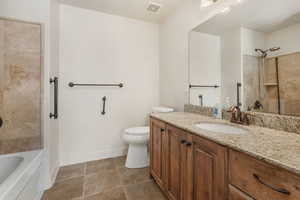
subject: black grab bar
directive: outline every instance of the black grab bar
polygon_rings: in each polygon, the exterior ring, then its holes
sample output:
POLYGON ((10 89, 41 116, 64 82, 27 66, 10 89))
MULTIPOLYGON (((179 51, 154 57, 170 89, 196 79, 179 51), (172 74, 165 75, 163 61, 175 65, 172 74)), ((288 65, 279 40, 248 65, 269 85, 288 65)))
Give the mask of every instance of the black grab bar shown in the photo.
POLYGON ((240 94, 241 94, 240 90, 242 86, 243 85, 239 82, 237 82, 237 105, 238 107, 242 106, 242 104, 240 100, 240 94))
POLYGON ((124 87, 124 84, 123 83, 115 84, 81 84, 77 83, 69 82, 68 86, 70 87, 81 86, 93 86, 108 87, 120 87, 120 88, 124 87))
POLYGON ((58 117, 58 77, 53 77, 55 78, 50 78, 50 84, 54 84, 54 113, 50 113, 49 116, 51 118, 57 119, 58 117))
POLYGON ((189 88, 218 88, 221 86, 215 85, 191 85, 190 83, 189 88))

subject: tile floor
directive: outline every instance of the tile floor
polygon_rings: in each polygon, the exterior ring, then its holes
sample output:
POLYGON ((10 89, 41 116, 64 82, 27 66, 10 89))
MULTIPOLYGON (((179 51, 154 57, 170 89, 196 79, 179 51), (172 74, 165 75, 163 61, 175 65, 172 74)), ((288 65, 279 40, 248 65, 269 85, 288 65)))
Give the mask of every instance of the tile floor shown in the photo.
POLYGON ((135 169, 128 169, 124 167, 125 157, 117 157, 119 158, 114 158, 67 166, 60 168, 56 181, 53 187, 44 193, 42 200, 166 200, 162 193, 155 183, 149 177, 149 168, 135 169))

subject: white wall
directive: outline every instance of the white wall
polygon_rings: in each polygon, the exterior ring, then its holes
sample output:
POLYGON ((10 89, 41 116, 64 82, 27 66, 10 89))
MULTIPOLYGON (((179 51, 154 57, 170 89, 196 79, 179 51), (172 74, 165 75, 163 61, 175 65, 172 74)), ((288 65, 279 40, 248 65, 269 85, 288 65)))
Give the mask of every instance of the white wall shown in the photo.
MULTIPOLYGON (((220 41, 220 37, 218 36, 196 32, 190 32, 189 57, 189 67, 190 65, 189 74, 189 80, 191 84, 196 85, 221 85, 221 62, 220 41)), ((190 91, 190 104, 199 105, 199 95, 203 95, 203 106, 215 106, 217 102, 217 97, 220 101, 221 93, 220 88, 191 88, 190 91)))
MULTIPOLYGON (((49 27, 50 25, 50 39, 49 37, 50 45, 50 65, 49 74, 51 78, 55 77, 59 77, 59 41, 60 11, 60 7, 59 0, 50 0, 49 27)), ((60 119, 58 115, 58 119, 54 120, 54 119, 50 120, 50 126, 49 124, 50 129, 48 137, 49 138, 47 142, 49 147, 49 163, 50 171, 52 182, 54 182, 59 168, 59 123, 60 119)), ((50 89, 50 109, 52 113, 54 110, 53 105, 54 107, 54 97, 53 84, 50 89)), ((60 109, 57 114, 60 115, 60 109)), ((45 80, 48 81, 50 80, 45 80)))
POLYGON ((300 41, 299 37, 300 33, 300 23, 293 25, 283 29, 267 34, 267 40, 266 38, 267 47, 270 48, 278 46, 282 48, 278 51, 274 52, 269 52, 268 55, 269 57, 287 54, 296 52, 300 52, 300 41))
POLYGON ((242 54, 245 55, 258 56, 259 54, 254 50, 258 48, 263 50, 266 49, 266 35, 265 33, 242 27, 241 29, 242 39, 242 54))
MULTIPOLYGON (((237 105, 237 82, 242 82, 242 48, 241 44, 242 40, 241 33, 241 28, 231 30, 227 31, 221 35, 221 63, 222 67, 221 68, 222 86, 221 90, 222 98, 222 103, 226 103, 226 98, 229 97, 231 105, 237 105)), ((241 93, 240 97, 244 96, 241 93)), ((242 100, 241 98, 241 102, 243 102, 242 100)))
POLYGON ((113 15, 62 5, 61 10, 60 42, 61 46, 60 63, 60 143, 61 165, 122 155, 127 147, 121 138, 124 129, 134 126, 140 126, 145 125, 148 113, 151 111, 151 107, 158 104, 159 67, 158 62, 158 26, 153 24, 113 15), (82 83, 125 83, 124 88, 79 87, 71 88, 66 85, 71 81, 82 83), (101 115, 102 101, 102 96, 107 96, 106 116, 101 115))
POLYGON ((56 150, 58 146, 58 137, 57 122, 51 122, 49 118, 50 106, 50 99, 52 99, 52 96, 50 96, 50 87, 49 83, 50 73, 50 65, 52 69, 58 68, 57 62, 57 58, 55 58, 55 52, 59 52, 57 47, 58 43, 57 37, 57 33, 50 31, 50 27, 54 26, 55 21, 51 22, 53 14, 54 12, 56 16, 58 8, 57 9, 58 4, 56 0, 46 0, 42 1, 38 0, 0 0, 0 17, 4 17, 9 18, 31 22, 40 23, 42 24, 43 32, 43 48, 44 52, 43 63, 43 78, 44 82, 43 95, 43 109, 42 132, 45 150, 45 161, 44 165, 45 171, 45 181, 46 187, 50 187, 52 185, 55 178, 58 167, 58 153, 56 150), (56 44, 56 47, 52 46, 56 44))
POLYGON ((272 52, 268 52, 268 57, 270 57, 287 54, 300 51, 300 44, 296 41, 299 41, 300 27, 300 23, 269 33, 264 33, 246 28, 242 28, 242 43, 243 55, 247 55, 258 56, 259 54, 254 51, 255 48, 259 48, 264 50, 269 48, 276 47, 281 47, 280 51, 272 52))
POLYGON ((160 103, 174 108, 181 111, 185 103, 188 103, 188 39, 189 33, 192 29, 212 17, 217 13, 225 6, 235 3, 237 0, 226 0, 219 4, 206 8, 200 9, 201 0, 187 0, 182 2, 181 6, 169 17, 160 26, 160 34, 159 36, 160 44, 159 48, 160 52, 160 103))

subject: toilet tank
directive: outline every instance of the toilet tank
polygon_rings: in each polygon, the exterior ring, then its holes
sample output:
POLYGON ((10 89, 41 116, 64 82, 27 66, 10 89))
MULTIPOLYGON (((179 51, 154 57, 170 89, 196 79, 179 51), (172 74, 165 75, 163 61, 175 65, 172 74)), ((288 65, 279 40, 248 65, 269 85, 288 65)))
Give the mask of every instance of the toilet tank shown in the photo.
POLYGON ((172 112, 175 110, 172 108, 159 106, 157 107, 153 107, 152 110, 153 113, 165 113, 172 112))

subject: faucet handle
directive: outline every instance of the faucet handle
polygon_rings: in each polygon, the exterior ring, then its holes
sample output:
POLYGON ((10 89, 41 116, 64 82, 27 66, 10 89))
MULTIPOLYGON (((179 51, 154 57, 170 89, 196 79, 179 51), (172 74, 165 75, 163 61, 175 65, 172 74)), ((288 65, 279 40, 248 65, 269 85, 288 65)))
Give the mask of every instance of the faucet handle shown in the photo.
POLYGON ((235 106, 232 106, 228 108, 227 112, 234 112, 235 108, 235 106))
POLYGON ((250 125, 250 123, 249 116, 253 114, 246 113, 248 112, 243 112, 242 121, 244 124, 249 125, 250 125))

